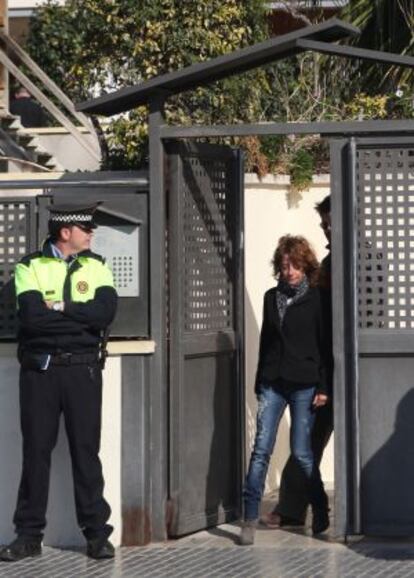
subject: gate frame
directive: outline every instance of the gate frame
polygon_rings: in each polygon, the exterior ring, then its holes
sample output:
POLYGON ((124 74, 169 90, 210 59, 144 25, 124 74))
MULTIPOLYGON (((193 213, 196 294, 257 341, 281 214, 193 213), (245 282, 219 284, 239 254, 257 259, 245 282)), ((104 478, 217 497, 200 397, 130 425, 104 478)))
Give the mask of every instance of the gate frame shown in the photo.
MULTIPOLYGON (((352 235, 353 215, 343 213, 342 197, 339 193, 349 178, 344 169, 345 143, 357 136, 414 136, 414 120, 288 123, 264 123, 205 126, 167 126, 165 118, 165 103, 169 96, 309 50, 315 52, 351 58, 356 58, 414 68, 414 57, 334 44, 331 42, 360 34, 360 29, 334 18, 328 20, 204 62, 195 64, 178 71, 158 76, 134 86, 78 104, 76 109, 85 113, 110 116, 144 105, 149 105, 149 151, 150 207, 151 214, 157 214, 159 229, 150 231, 150 270, 151 336, 157 343, 157 349, 151 361, 150 405, 153 418, 150 425, 151 462, 150 481, 150 521, 152 539, 165 541, 168 517, 168 384, 166 328, 166 300, 160 284, 152 283, 151 279, 162 279, 166 264, 162 231, 166 231, 166 189, 167 177, 165 143, 170 140, 257 135, 294 135, 316 134, 330 138, 333 235, 332 251, 334 264, 332 274, 340 280, 333 288, 333 301, 338 310, 338 326, 342 331, 349 327, 349 315, 355 315, 355 305, 343 302, 356 285, 355 274, 345 279, 343 273, 343 255, 337 252, 347 235, 352 235)), ((349 475, 348 441, 349 427, 341 401, 345 402, 345 383, 357 378, 355 361, 357 354, 355 337, 345 352, 337 330, 334 341, 335 363, 335 531, 337 538, 345 538, 348 532, 352 506, 354 519, 358 522, 359 508, 350 498, 350 482, 344 471, 349 475)), ((351 261, 355 269, 355 245, 351 261)), ((352 176, 352 189, 355 193, 355 180, 352 176)))

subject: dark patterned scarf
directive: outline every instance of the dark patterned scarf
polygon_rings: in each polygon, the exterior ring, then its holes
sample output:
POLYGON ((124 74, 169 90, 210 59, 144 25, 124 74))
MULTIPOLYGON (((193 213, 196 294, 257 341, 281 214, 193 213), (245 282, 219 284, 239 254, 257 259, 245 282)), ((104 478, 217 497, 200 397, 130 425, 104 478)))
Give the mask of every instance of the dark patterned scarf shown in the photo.
POLYGON ((278 310, 280 321, 281 326, 288 307, 302 297, 307 291, 309 287, 309 283, 307 278, 305 275, 300 284, 295 286, 290 285, 285 281, 283 279, 279 280, 276 291, 277 308, 278 310))

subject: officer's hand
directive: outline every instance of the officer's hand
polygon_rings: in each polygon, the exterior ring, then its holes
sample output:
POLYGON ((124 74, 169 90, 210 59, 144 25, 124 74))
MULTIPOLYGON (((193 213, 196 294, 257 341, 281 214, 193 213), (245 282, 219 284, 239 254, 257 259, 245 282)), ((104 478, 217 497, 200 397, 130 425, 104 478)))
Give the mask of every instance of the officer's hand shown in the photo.
POLYGON ((46 305, 48 309, 52 309, 53 307, 54 301, 47 300, 43 302, 46 304, 46 305))
POLYGON ((319 393, 315 395, 312 405, 315 407, 321 407, 327 404, 328 400, 328 396, 324 394, 320 393, 319 393))

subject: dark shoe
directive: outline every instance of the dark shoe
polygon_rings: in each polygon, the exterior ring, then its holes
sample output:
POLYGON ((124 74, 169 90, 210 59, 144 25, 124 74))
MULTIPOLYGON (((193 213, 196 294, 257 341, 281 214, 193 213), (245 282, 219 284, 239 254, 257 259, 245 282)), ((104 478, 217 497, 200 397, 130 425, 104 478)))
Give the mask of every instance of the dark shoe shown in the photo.
POLYGON ((304 522, 296 519, 281 515, 276 512, 272 511, 263 515, 260 519, 260 523, 266 527, 270 529, 275 529, 287 526, 304 526, 304 522))
POLYGON ((314 508, 313 511, 312 527, 312 531, 313 535, 319 534, 327 530, 330 524, 329 515, 329 508, 314 508))
POLYGON ((115 552, 114 546, 111 543, 107 538, 98 538, 96 539, 92 539, 87 541, 87 557, 93 558, 97 560, 114 558, 115 552))
POLYGON ((258 523, 257 518, 252 520, 248 520, 243 523, 242 531, 241 532, 239 541, 240 545, 244 546, 253 545, 255 537, 256 530, 258 523))
POLYGON ((41 542, 38 540, 31 540, 27 537, 19 537, 7 546, 1 549, 0 554, 0 560, 2 561, 13 562, 21 560, 28 557, 33 557, 40 556, 42 552, 41 542))

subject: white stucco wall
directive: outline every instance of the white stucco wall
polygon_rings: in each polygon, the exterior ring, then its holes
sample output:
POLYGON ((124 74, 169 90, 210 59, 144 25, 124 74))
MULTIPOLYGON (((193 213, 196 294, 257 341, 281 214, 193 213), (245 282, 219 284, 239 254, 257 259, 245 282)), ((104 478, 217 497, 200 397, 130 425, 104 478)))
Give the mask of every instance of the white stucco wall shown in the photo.
MULTIPOLYGON (((28 135, 35 138, 36 144, 50 154, 51 154, 62 170, 71 172, 82 171, 94 171, 99 170, 100 164, 100 160, 93 157, 91 153, 82 146, 78 142, 64 127, 42 127, 40 128, 23 128, 19 129, 19 134, 28 135)), ((81 128, 80 131, 86 140, 93 146, 97 145, 96 138, 87 132, 85 129, 81 128)), ((23 171, 32 171, 32 167, 26 167, 22 163, 18 163, 10 170, 23 171)), ((99 155, 99 148, 96 149, 99 155)))
MULTIPOLYGON (((48 152, 53 155, 54 158, 65 171, 94 171, 99 170, 100 165, 100 161, 93 157, 87 150, 82 147, 72 135, 62 128, 41 128, 32 130, 24 129, 22 132, 35 135, 39 144, 48 152)), ((93 146, 95 139, 83 131, 85 137, 93 146)))
MULTIPOLYGON (((18 383, 18 365, 14 352, 14 347, 0 344, 0 460, 2 464, 0 471, 0 543, 4 544, 14 538, 13 517, 21 471, 21 438, 19 422, 18 383)), ((105 496, 112 509, 110 522, 114 527, 114 532, 111 538, 115 545, 119 545, 121 537, 121 357, 109 357, 104 374, 101 456, 105 481, 105 496)), ((47 518, 48 522, 44 541, 46 545, 61 546, 83 546, 85 542, 76 522, 70 459, 63 423, 61 422, 59 438, 52 459, 52 469, 47 518)))
MULTIPOLYGON (((259 334, 261 325, 263 298, 264 292, 275 283, 271 273, 270 262, 279 237, 287 233, 303 235, 311 242, 320 260, 326 253, 326 241, 319 224, 319 218, 314 209, 315 203, 321 201, 329 192, 329 176, 316 177, 313 185, 309 191, 304 192, 297 206, 290 208, 288 201, 288 181, 286 177, 267 176, 260 182, 255 175, 247 175, 245 190, 245 269, 246 279, 245 302, 246 326, 246 406, 247 425, 246 452, 249 459, 255 431, 256 401, 253 390, 258 351, 259 334)), ((287 411, 282 420, 265 488, 266 493, 274 490, 279 486, 280 475, 289 453, 289 416, 287 411)), ((333 439, 325 452, 321 468, 322 476, 328 488, 333 485, 333 439)))

